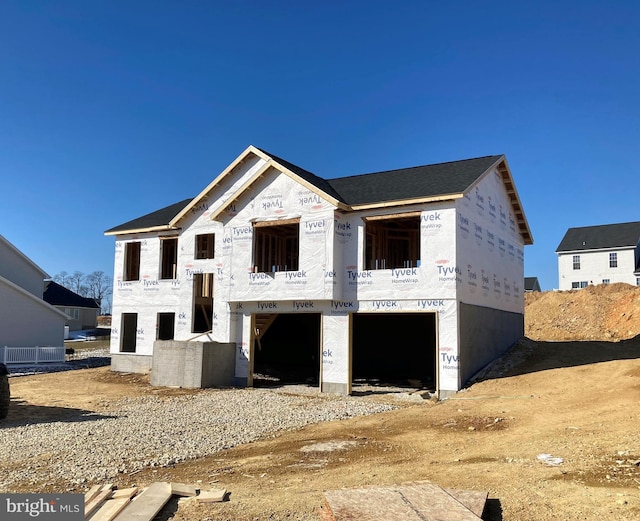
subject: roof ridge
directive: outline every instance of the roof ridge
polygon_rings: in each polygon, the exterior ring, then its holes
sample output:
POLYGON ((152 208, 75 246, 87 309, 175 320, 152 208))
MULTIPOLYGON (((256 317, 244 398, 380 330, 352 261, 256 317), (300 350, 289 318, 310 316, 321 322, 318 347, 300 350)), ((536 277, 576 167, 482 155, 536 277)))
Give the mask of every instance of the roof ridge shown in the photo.
POLYGON ((459 160, 455 160, 428 164, 405 167, 379 171, 357 174, 340 177, 332 178, 327 181, 330 181, 365 176, 390 173, 400 171, 404 171, 444 165, 448 165, 490 158, 498 158, 504 156, 504 154, 500 154, 496 155, 489 155, 459 160))

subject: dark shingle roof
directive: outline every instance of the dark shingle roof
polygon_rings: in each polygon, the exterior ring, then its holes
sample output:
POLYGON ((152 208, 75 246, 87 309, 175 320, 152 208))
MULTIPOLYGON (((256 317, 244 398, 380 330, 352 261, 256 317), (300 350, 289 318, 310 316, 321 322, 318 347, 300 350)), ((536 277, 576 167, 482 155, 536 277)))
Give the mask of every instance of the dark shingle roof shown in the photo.
POLYGON ((151 228, 168 225, 174 217, 190 203, 193 199, 186 199, 182 201, 163 208, 112 228, 105 231, 106 234, 151 228))
POLYGON ((330 185, 338 192, 346 204, 355 205, 422 198, 463 193, 492 165, 502 156, 496 155, 472 159, 386 171, 333 179, 329 180, 330 185))
POLYGON ((555 252, 577 251, 608 248, 625 247, 635 247, 640 239, 640 222, 630 222, 625 223, 569 228, 555 252))
MULTIPOLYGON (((326 180, 314 174, 264 150, 259 149, 274 160, 331 197, 347 205, 358 205, 418 199, 459 194, 463 193, 503 155, 495 155, 457 161, 338 178, 326 180)), ((166 225, 193 200, 188 199, 107 230, 105 234, 114 234, 157 227, 166 225)))
POLYGON ((326 180, 304 169, 268 152, 263 149, 259 149, 264 153, 271 157, 274 160, 293 172, 300 177, 318 188, 328 195, 342 202, 344 202, 341 197, 326 180))
POLYGON ((53 281, 45 281, 45 289, 43 295, 43 300, 48 303, 55 306, 60 306, 92 308, 99 308, 99 306, 95 299, 83 297, 72 291, 60 285, 53 281))

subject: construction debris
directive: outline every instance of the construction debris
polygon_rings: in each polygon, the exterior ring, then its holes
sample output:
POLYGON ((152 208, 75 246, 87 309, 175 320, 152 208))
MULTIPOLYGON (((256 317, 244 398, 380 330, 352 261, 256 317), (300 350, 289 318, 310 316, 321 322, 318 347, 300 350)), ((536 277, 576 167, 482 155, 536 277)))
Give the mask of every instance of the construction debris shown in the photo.
POLYGON ((424 521, 425 519, 441 521, 480 521, 488 494, 483 492, 444 489, 430 482, 414 482, 409 484, 387 487, 370 487, 359 489, 334 490, 325 492, 326 506, 321 512, 323 521, 378 521, 382 519, 392 519, 396 521, 424 521))
POLYGON ((181 496, 204 503, 221 502, 228 499, 228 492, 224 489, 201 490, 196 486, 179 483, 156 482, 145 488, 134 487, 118 490, 111 484, 93 486, 85 494, 85 519, 93 521, 153 521, 158 514, 174 495, 181 496))

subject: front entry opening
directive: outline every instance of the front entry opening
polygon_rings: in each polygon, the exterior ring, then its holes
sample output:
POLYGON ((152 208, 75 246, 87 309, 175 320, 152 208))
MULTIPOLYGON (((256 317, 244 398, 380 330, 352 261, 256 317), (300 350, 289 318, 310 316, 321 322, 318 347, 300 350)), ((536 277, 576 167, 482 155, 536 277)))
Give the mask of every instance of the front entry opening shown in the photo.
POLYGON ((254 320, 255 324, 269 324, 254 344, 254 374, 253 378, 254 386, 263 386, 289 384, 298 384, 319 385, 320 371, 320 362, 321 314, 301 314, 255 315, 254 320))
POLYGON ((436 341, 436 313, 357 313, 353 315, 352 350, 352 374, 354 382, 363 382, 422 388, 435 391, 436 381, 437 354, 436 341))

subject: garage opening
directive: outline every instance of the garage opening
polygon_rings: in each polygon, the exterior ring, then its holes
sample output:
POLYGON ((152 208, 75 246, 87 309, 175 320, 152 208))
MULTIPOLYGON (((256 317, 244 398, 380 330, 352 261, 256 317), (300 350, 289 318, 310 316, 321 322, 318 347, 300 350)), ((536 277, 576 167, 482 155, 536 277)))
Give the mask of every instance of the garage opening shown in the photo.
POLYGON ((254 324, 270 324, 254 343, 254 373, 253 378, 254 386, 269 386, 287 384, 304 384, 318 386, 320 373, 320 348, 321 314, 302 314, 255 315, 254 324))
POLYGON ((421 388, 435 391, 436 381, 437 354, 436 341, 436 313, 355 313, 353 317, 352 344, 352 375, 354 384, 362 383, 421 388))

